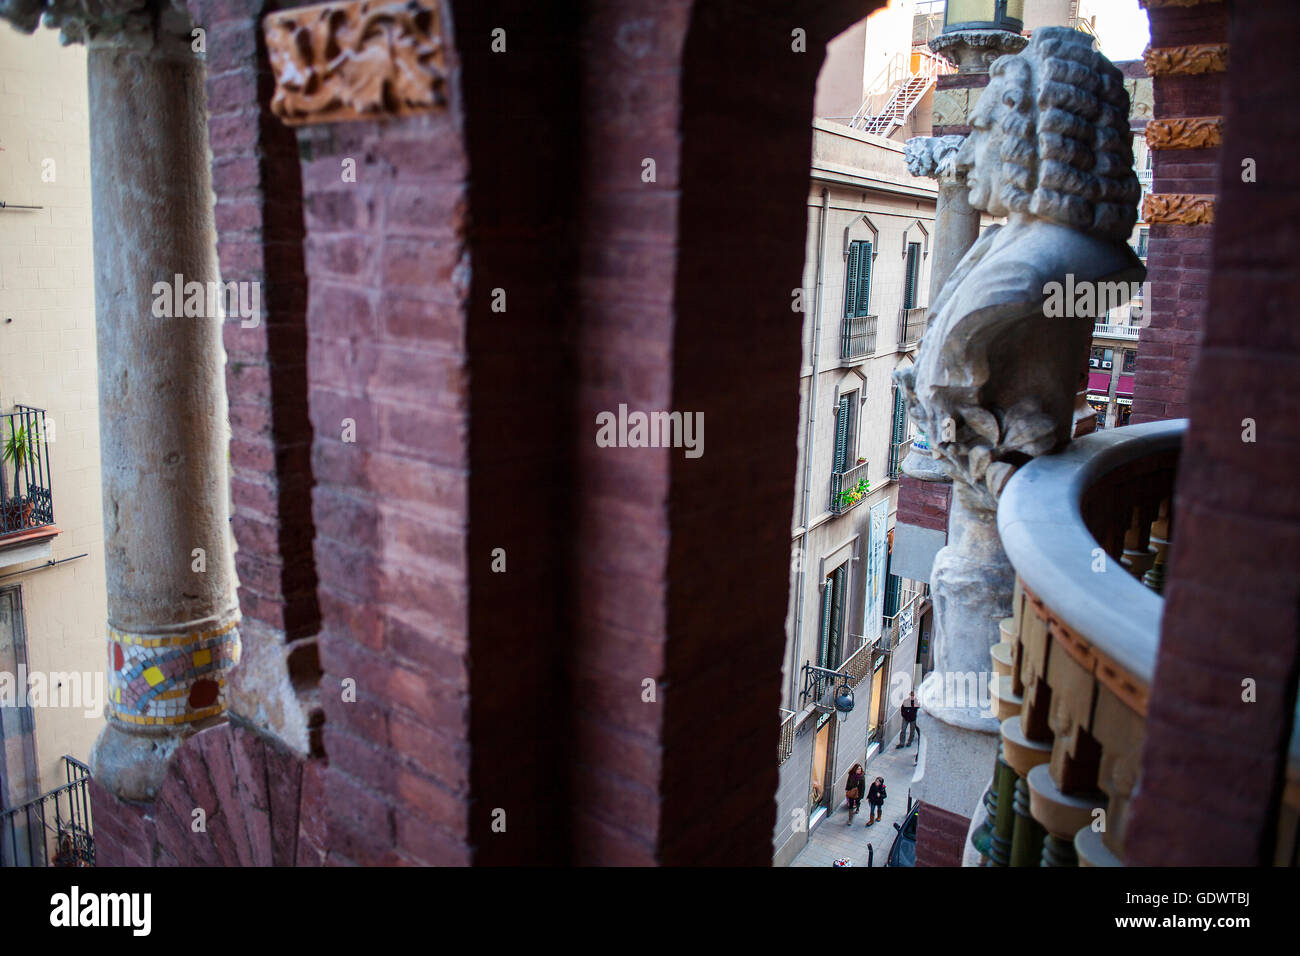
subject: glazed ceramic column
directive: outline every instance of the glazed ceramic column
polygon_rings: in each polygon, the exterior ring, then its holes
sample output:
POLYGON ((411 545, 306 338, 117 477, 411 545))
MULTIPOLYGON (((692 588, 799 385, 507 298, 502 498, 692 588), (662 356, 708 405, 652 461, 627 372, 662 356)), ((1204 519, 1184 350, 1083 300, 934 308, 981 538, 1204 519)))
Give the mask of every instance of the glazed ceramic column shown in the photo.
POLYGON ((85 1, 74 7, 6 0, 2 13, 21 29, 33 30, 38 16, 62 28, 64 42, 86 42, 88 62, 100 429, 107 591, 108 723, 90 755, 93 775, 102 786, 126 800, 154 799, 169 758, 186 736, 225 715, 225 674, 238 658, 238 618, 228 520, 227 423, 213 210, 208 156, 203 59, 191 51, 191 25, 184 13, 167 3, 85 1))

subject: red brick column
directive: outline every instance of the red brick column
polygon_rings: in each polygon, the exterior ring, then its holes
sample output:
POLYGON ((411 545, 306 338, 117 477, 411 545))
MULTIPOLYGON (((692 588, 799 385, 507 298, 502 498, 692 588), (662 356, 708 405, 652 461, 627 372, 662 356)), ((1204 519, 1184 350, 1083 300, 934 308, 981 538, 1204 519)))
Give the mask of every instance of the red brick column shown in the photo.
MULTIPOLYGON (((1140 331, 1131 422, 1135 423, 1187 416, 1191 368, 1196 356, 1204 326, 1211 262, 1212 224, 1189 225, 1153 222, 1150 226, 1147 267, 1152 300, 1145 305, 1151 323, 1140 331)), ((1208 2, 1190 6, 1161 6, 1148 9, 1152 48, 1171 48, 1227 42, 1228 3, 1208 2)), ((1209 72, 1190 75, 1154 75, 1154 120, 1220 116, 1223 112, 1224 73, 1209 72)), ((1154 149, 1153 194, 1213 195, 1216 191, 1220 148, 1216 147, 1154 149)))
POLYGON ((925 481, 906 475, 900 475, 898 482, 898 497, 896 523, 909 525, 946 532, 952 493, 952 483, 948 481, 925 481))
POLYGON ((1264 865, 1272 862, 1274 828, 1300 672, 1300 623, 1300 500, 1292 472, 1300 446, 1296 383, 1300 378, 1300 333, 1295 321, 1295 303, 1300 300, 1300 256, 1293 238, 1300 215, 1300 183, 1294 175, 1294 144, 1300 136, 1300 118, 1289 104, 1300 75, 1288 33, 1277 28, 1295 13, 1285 0, 1261 0, 1233 7, 1231 30, 1232 64, 1226 80, 1227 117, 1204 335, 1189 392, 1190 429, 1179 465, 1172 550, 1159 655, 1149 710, 1140 786, 1132 805, 1126 840, 1132 863, 1151 865, 1264 865), (1257 160, 1258 182, 1243 182, 1241 160, 1257 160), (1244 679, 1256 682, 1255 702, 1243 702, 1244 679), (1254 442, 1243 440, 1246 418, 1254 421, 1254 442))

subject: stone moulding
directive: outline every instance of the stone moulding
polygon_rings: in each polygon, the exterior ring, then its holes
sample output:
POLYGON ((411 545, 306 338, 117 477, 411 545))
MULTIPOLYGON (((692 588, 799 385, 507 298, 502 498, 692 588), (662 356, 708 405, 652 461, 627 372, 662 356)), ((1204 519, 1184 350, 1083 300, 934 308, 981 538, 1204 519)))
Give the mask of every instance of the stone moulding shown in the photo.
POLYGON ((1145 133, 1148 146, 1154 150, 1192 149, 1217 147, 1221 145, 1223 121, 1221 116, 1154 119, 1147 123, 1145 133))
POLYGON ((267 15, 263 22, 270 61, 276 84, 270 108, 286 124, 297 125, 402 116, 439 110, 447 105, 445 48, 438 9, 419 0, 358 0, 290 9, 267 15))
POLYGON ((1214 220, 1214 207, 1215 197, 1211 195, 1173 194, 1151 194, 1146 197, 1143 209, 1144 220, 1149 224, 1195 225, 1212 224, 1214 220))
POLYGON ((1202 44, 1171 47, 1148 47, 1143 53, 1143 61, 1149 76, 1183 76, 1225 72, 1228 60, 1228 44, 1202 44))

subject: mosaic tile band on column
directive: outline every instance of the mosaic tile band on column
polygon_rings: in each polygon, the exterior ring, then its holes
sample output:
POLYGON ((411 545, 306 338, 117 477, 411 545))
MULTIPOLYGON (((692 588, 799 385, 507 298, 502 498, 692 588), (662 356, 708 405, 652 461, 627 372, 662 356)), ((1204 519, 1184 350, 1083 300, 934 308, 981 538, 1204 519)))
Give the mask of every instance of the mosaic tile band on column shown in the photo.
POLYGON ((176 728, 223 714, 226 709, 226 676, 240 658, 239 615, 232 612, 213 625, 175 633, 131 633, 108 626, 108 699, 106 714, 108 720, 136 732, 149 727, 176 728))

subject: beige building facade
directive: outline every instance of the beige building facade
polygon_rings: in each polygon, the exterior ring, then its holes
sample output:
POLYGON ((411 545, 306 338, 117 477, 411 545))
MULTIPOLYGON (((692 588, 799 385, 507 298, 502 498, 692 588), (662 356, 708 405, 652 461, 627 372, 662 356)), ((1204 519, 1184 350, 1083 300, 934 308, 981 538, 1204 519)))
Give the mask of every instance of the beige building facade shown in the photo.
POLYGON ((85 47, 60 45, 55 31, 39 31, 30 38, 7 28, 0 31, 0 231, 0 442, 6 446, 0 531, 0 706, 0 812, 65 783, 64 754, 85 762, 103 722, 105 588, 99 442, 85 47))
POLYGON ((889 575, 889 554, 899 471, 912 432, 891 379, 894 369, 911 362, 925 322, 936 195, 933 183, 907 174, 901 143, 855 131, 840 123, 817 120, 815 124, 803 295, 805 306, 798 469, 792 527, 791 583, 783 693, 783 742, 774 863, 784 866, 803 847, 808 833, 842 804, 848 770, 890 744, 900 728, 901 688, 915 678, 921 595, 915 583, 889 575), (853 708, 840 717, 834 699, 845 686, 852 690, 853 708))

